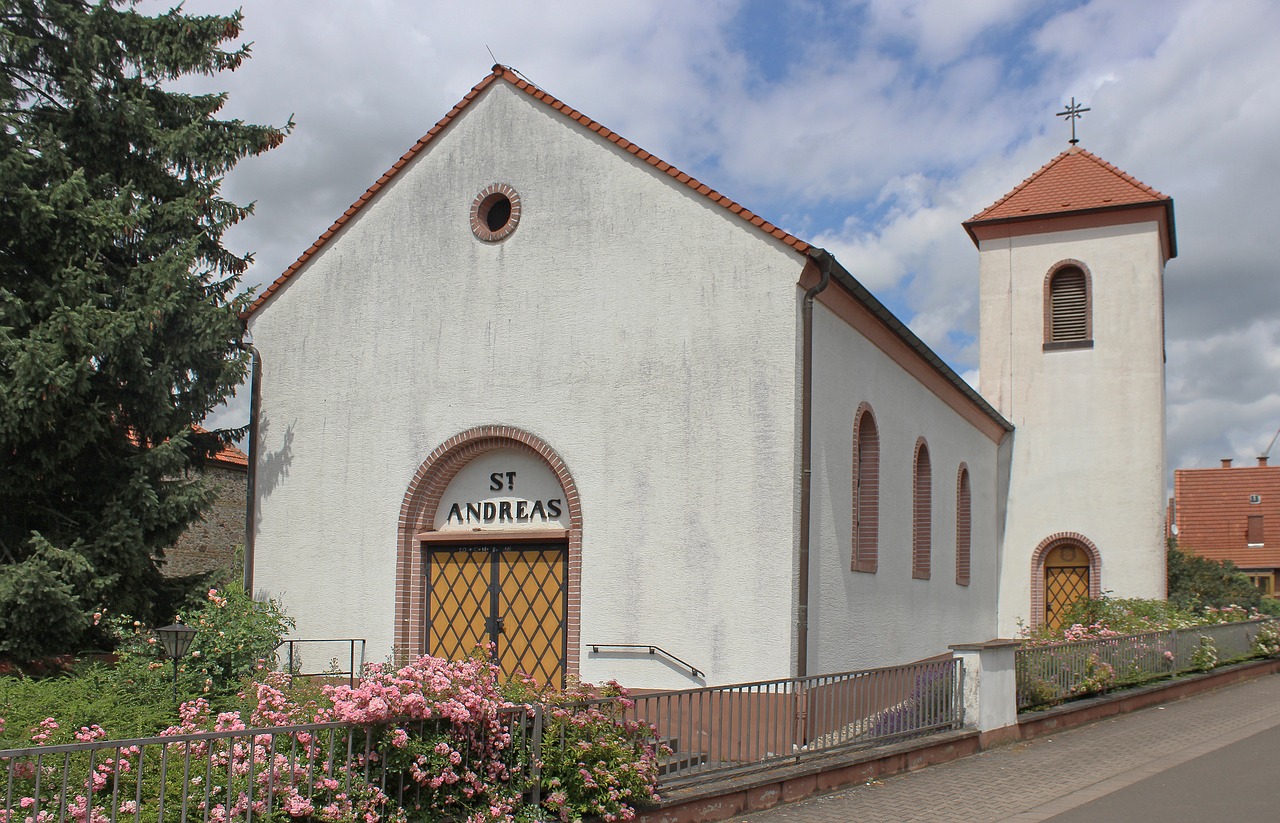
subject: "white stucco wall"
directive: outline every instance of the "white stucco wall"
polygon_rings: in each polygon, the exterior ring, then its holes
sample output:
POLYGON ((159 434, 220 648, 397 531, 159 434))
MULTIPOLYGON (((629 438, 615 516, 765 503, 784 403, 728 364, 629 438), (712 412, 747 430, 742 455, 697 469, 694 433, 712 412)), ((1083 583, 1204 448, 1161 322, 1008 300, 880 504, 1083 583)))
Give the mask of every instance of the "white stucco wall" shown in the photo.
POLYGON ((810 627, 810 672, 821 673, 903 663, 948 652, 948 645, 989 640, 996 632, 996 474, 998 446, 924 385, 903 371, 891 358, 826 307, 815 304, 815 328, 810 627), (852 572, 853 428, 860 403, 870 403, 879 432, 880 456, 878 572, 852 572), (927 580, 912 579, 912 511, 914 449, 921 435, 928 441, 932 466, 932 532, 931 577, 927 580), (972 514, 970 585, 956 585, 956 504, 958 469, 963 461, 970 471, 972 514))
POLYGON ((1161 597, 1165 595, 1163 528, 1164 507, 1165 401, 1162 325, 1162 262, 1156 223, 1141 223, 982 241, 980 248, 981 308, 980 369, 982 394, 1016 426, 1005 542, 1006 565, 1001 588, 1001 633, 1016 632, 1019 619, 1030 623, 1032 554, 1041 541, 1057 532, 1076 532, 1089 538, 1101 552, 1101 587, 1120 596, 1161 597), (1093 349, 1044 352, 1044 289, 1047 272, 1062 260, 1079 260, 1091 272, 1093 349))
POLYGON ((654 643, 695 664, 715 683, 787 676, 792 661, 796 500, 796 284, 803 261, 795 252, 565 117, 500 82, 485 91, 250 321, 263 362, 256 586, 280 597, 298 623, 296 636, 364 636, 373 660, 392 652, 397 521, 407 487, 423 459, 446 438, 475 426, 502 423, 528 430, 548 443, 564 460, 583 498, 581 676, 591 682, 614 676, 632 687, 683 687, 693 681, 662 662, 591 656, 591 643, 654 643), (516 188, 524 213, 516 233, 496 245, 479 242, 470 231, 467 212, 477 192, 496 181, 516 188))

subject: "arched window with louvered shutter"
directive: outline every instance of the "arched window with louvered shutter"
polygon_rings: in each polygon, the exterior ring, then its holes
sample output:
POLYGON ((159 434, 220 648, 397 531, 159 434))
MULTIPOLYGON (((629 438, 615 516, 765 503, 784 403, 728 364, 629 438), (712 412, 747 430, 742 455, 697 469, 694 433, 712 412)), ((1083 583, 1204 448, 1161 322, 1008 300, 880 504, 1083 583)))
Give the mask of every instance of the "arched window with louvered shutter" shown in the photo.
POLYGON ((879 474, 880 452, 879 438, 874 416, 869 405, 863 402, 856 413, 854 432, 854 482, 852 506, 853 533, 852 560, 851 569, 856 572, 876 573, 878 565, 879 474))
POLYGON ((926 441, 923 437, 918 439, 916 446, 914 465, 912 578, 917 579, 929 579, 931 575, 932 482, 931 462, 926 441))
POLYGON ((956 527, 956 584, 967 587, 970 582, 970 569, 972 506, 969 473, 966 463, 961 463, 958 471, 957 482, 956 527))
POLYGON ((1092 346, 1092 316, 1091 283, 1089 273, 1082 264, 1071 261, 1060 265, 1051 272, 1047 279, 1045 293, 1045 349, 1070 348, 1086 348, 1092 346))

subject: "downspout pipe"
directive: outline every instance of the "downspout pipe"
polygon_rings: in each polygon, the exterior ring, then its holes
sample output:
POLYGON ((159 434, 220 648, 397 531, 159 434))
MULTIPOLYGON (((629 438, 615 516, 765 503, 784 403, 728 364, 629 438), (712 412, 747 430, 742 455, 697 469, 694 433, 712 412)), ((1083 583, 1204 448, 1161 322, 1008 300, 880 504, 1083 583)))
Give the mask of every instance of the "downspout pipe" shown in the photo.
MULTIPOLYGON (((261 354, 251 342, 242 342, 242 348, 250 352, 251 358, 250 381, 250 410, 248 435, 245 518, 243 582, 245 592, 249 597, 253 598, 254 568, 254 550, 256 511, 256 476, 257 454, 259 447, 259 412, 260 408, 261 354)), ((246 328, 245 335, 249 336, 246 328)))
POLYGON ((796 640, 796 677, 807 677, 808 661, 810 567, 810 541, 812 450, 813 326, 813 301, 830 283, 835 258, 823 249, 811 248, 808 254, 817 266, 820 274, 819 282, 805 292, 802 305, 802 338, 801 433, 801 476, 796 640))

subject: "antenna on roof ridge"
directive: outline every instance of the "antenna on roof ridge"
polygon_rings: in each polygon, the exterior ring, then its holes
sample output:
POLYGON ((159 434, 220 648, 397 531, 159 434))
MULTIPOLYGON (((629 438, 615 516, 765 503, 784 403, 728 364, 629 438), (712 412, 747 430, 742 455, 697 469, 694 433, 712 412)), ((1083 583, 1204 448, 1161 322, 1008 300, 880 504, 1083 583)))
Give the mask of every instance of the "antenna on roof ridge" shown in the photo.
POLYGON ((1071 101, 1064 111, 1058 113, 1054 116, 1064 117, 1071 123, 1072 133, 1069 143, 1074 147, 1079 141, 1076 135, 1075 121, 1079 119, 1082 113, 1092 109, 1076 102, 1072 95, 1071 101))
POLYGON ((522 72, 512 66, 504 64, 499 61, 491 48, 486 43, 486 49, 490 55, 495 68, 500 67, 511 72, 535 88, 541 89, 541 87, 522 72))
POLYGON ((1275 444, 1277 439, 1280 438, 1280 429, 1278 429, 1276 433, 1272 438, 1267 447, 1259 457, 1260 461, 1268 458, 1271 450, 1275 444))
POLYGON ((530 79, 527 75, 515 68, 510 66, 506 66, 510 71, 531 85, 541 90, 542 88, 540 85, 530 79))

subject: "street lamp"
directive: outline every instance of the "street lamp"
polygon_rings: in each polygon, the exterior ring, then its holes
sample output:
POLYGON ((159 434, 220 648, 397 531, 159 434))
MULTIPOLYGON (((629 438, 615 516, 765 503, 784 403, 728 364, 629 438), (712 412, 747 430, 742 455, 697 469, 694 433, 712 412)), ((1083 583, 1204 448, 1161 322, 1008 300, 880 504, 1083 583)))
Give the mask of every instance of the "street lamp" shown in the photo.
POLYGON ((173 662, 173 684, 175 704, 178 704, 178 659, 187 654, 197 630, 181 623, 176 623, 156 630, 165 651, 173 662))

